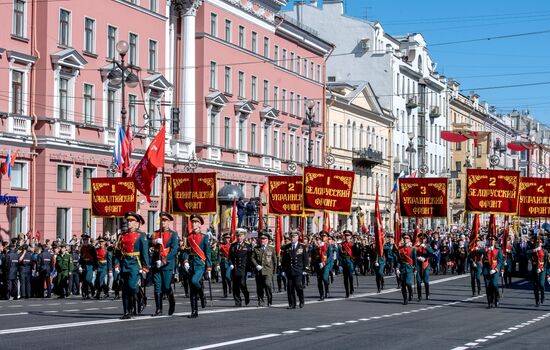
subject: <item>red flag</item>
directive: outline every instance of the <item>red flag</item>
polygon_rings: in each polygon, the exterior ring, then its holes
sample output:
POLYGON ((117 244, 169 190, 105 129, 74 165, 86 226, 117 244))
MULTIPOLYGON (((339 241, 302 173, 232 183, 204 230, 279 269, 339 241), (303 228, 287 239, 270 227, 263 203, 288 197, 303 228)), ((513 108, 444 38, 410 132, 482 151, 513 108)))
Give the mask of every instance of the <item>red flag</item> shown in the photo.
POLYGON ((394 220, 394 241, 397 246, 399 246, 401 239, 401 220, 399 192, 397 192, 396 197, 396 206, 394 220))
POLYGON ((144 156, 137 166, 132 175, 136 183, 136 187, 141 193, 145 195, 148 202, 151 202, 150 195, 151 187, 157 172, 157 169, 164 166, 165 156, 165 127, 164 125, 155 137, 149 146, 144 156))
POLYGON ((233 208, 232 210, 231 225, 230 229, 231 233, 231 242, 235 242, 237 238, 236 236, 237 220, 237 213, 236 198, 234 198, 233 208))
POLYGON ((276 220, 275 235, 275 247, 277 256, 281 255, 280 254, 281 246, 283 238, 283 220, 282 216, 277 216, 276 220))
POLYGON ((37 243, 38 242, 40 242, 41 235, 39 230, 37 230, 35 235, 37 243))
POLYGON ((263 205, 260 197, 259 210, 258 228, 258 232, 262 232, 264 229, 264 218, 263 209, 263 205))
POLYGON ((263 193, 267 196, 269 195, 269 191, 268 184, 266 181, 264 184, 263 183, 260 189, 260 197, 262 192, 263 193))
POLYGON ((123 168, 124 166, 123 172, 123 176, 128 176, 129 173, 130 175, 131 167, 130 163, 131 154, 133 151, 132 139, 131 130, 130 126, 128 124, 124 139, 121 146, 121 156, 123 160, 123 168))
POLYGON ((378 256, 383 256, 384 238, 384 233, 382 223, 381 215, 379 205, 379 201, 378 188, 376 192, 375 207, 375 213, 376 219, 374 224, 375 242, 375 250, 378 256))
POLYGON ((11 155, 10 162, 10 166, 13 167, 16 159, 18 155, 19 149, 17 150, 12 154, 11 155))
POLYGON ((328 212, 323 212, 323 230, 328 233, 330 233, 331 229, 330 222, 330 216, 328 212))
POLYGON ((502 252, 505 256, 506 258, 508 241, 509 231, 509 216, 505 216, 504 229, 504 231, 502 237, 502 252))
POLYGON ((0 170, 2 175, 6 175, 7 173, 8 167, 8 163, 6 162, 2 162, 0 170))
POLYGON ((474 251, 476 246, 476 242, 479 232, 480 227, 479 214, 475 213, 474 216, 471 232, 469 240, 469 248, 470 252, 474 251))
POLYGON ((488 235, 490 236, 494 236, 496 239, 497 234, 496 229, 496 218, 495 214, 491 214, 490 216, 488 230, 488 235))

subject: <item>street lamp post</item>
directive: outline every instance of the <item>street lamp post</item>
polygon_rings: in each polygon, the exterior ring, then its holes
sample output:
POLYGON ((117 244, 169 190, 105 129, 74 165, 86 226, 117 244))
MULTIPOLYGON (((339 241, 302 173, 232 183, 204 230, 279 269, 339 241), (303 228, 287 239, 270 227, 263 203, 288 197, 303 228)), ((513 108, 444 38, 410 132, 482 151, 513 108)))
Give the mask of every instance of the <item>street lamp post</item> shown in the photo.
MULTIPOLYGON (((314 121, 315 114, 313 110, 315 105, 315 101, 308 99, 306 102, 307 111, 306 112, 306 118, 304 118, 302 125, 307 125, 308 127, 309 140, 308 141, 308 152, 307 165, 310 166, 313 164, 313 147, 314 143, 313 139, 312 130, 313 127, 317 127, 319 124, 314 121)), ((312 219, 309 215, 307 218, 307 228, 306 230, 309 236, 312 232, 312 219)))
POLYGON ((415 152, 416 154, 416 148, 415 150, 413 141, 414 135, 414 133, 410 132, 408 135, 409 141, 407 149, 406 147, 406 151, 409 155, 409 175, 413 174, 412 173, 412 156, 415 152))
POLYGON ((129 45, 127 41, 122 40, 117 42, 116 49, 120 56, 120 62, 114 59, 113 60, 113 69, 109 73, 107 77, 112 85, 117 85, 121 84, 121 125, 124 130, 126 127, 126 116, 127 112, 125 104, 125 85, 127 84, 129 88, 134 88, 138 85, 139 81, 138 77, 133 72, 133 64, 125 65, 124 59, 129 49, 129 45))

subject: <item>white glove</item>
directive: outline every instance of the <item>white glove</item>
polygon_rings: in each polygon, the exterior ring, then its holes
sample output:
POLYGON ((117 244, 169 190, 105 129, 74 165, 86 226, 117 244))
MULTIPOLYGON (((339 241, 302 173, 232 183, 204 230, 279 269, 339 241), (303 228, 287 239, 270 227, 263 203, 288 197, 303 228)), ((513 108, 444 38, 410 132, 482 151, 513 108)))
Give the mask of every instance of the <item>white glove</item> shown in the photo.
POLYGON ((504 271, 501 271, 500 274, 502 278, 504 275, 504 271))
POLYGON ((495 269, 491 269, 490 272, 491 276, 492 275, 496 273, 496 270, 495 269))
POLYGON ((82 267, 79 267, 78 269, 79 273, 82 273, 83 271, 82 267))
POLYGON ((537 273, 541 273, 542 271, 539 267, 537 270, 537 273))
POLYGON ((162 266, 162 262, 161 260, 157 260, 155 263, 157 268, 160 268, 162 266))
POLYGON ((163 244, 163 240, 161 238, 157 238, 155 241, 156 244, 163 244))
POLYGON ((184 264, 184 268, 185 270, 189 270, 190 266, 188 262, 185 262, 184 264))
POLYGON ((234 265, 230 265, 230 268, 231 270, 234 269, 234 265))
POLYGON ((423 243, 419 246, 424 248, 425 246, 425 244, 423 243))
POLYGON ((378 262, 377 262, 375 262, 375 266, 377 266, 378 268, 379 264, 378 262))
POLYGON ((113 270, 115 270, 115 272, 119 273, 120 272, 120 268, 118 267, 117 267, 113 270))
POLYGON ((207 277, 209 281, 211 278, 211 272, 209 269, 207 272, 207 277))
POLYGON ((541 248, 539 247, 537 247, 533 250, 536 251, 540 251, 541 248))
POLYGON ((547 280, 548 284, 550 284, 550 277, 548 277, 547 280))
POLYGON ((416 259, 422 262, 426 261, 425 260, 425 258, 421 256, 422 257, 419 257, 416 259))
POLYGON ((302 274, 302 275, 306 276, 308 274, 305 270, 302 274))
POLYGON ((321 270, 324 266, 324 265, 321 261, 321 263, 319 263, 319 267, 321 270))
POLYGON ((256 267, 257 272, 258 271, 262 270, 262 266, 258 265, 256 267))
POLYGON ((286 277, 286 273, 284 272, 282 272, 281 275, 282 277, 286 277))
POLYGON ((489 246, 489 250, 491 250, 491 251, 495 248, 491 246, 490 248, 489 246))
POLYGON ((216 271, 221 271, 221 267, 219 265, 215 267, 216 271))
POLYGON ((108 273, 108 278, 113 278, 113 273, 111 272, 108 273))
POLYGON ((401 275, 400 274, 400 270, 398 269, 395 270, 397 276, 401 275))

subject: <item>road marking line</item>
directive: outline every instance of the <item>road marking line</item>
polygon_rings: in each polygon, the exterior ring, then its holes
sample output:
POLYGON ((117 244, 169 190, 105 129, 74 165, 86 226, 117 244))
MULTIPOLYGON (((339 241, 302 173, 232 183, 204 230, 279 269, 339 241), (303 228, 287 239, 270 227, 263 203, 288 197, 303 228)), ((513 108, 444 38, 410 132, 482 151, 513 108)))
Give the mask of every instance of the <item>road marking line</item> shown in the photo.
POLYGON ((106 307, 102 309, 116 309, 120 308, 116 306, 112 306, 110 307, 106 307))
POLYGON ((478 345, 478 343, 472 342, 471 342, 469 343, 464 344, 467 346, 473 346, 471 347, 476 346, 478 345))
POLYGON ((62 312, 77 312, 81 310, 79 309, 70 309, 66 310, 62 310, 62 312))
POLYGON ((4 314, 0 314, 0 317, 7 316, 14 316, 23 315, 27 315, 30 313, 26 312, 20 312, 18 313, 14 313, 4 314))
POLYGON ((353 320, 350 320, 348 321, 345 322, 351 324, 353 323, 357 323, 359 321, 353 320))
POLYGON ((488 339, 480 338, 482 339, 479 339, 475 340, 475 342, 480 343, 488 341, 488 339))
POLYGON ((88 308, 84 309, 84 311, 95 311, 100 309, 98 308, 88 308))
POLYGON ((371 319, 369 318, 363 318, 359 319, 359 321, 368 321, 371 319))
POLYGON ((304 328, 300 328, 301 331, 312 331, 316 329, 311 327, 306 327, 304 328))
POLYGON ((495 339, 496 337, 497 336, 489 335, 487 336, 485 336, 485 338, 490 339, 495 339))
POLYGON ((321 325, 317 326, 317 328, 329 328, 332 326, 330 325, 321 325))
POLYGON ((56 313, 60 311, 57 310, 50 310, 46 311, 43 311, 43 313, 56 313))
POLYGON ((21 307, 24 305, 9 305, 11 306, 7 306, 13 308, 21 307))
POLYGON ((333 326, 338 326, 345 325, 345 323, 339 322, 335 322, 337 323, 332 323, 333 326))
POLYGON ((280 336, 283 335, 278 333, 276 334, 268 334, 260 336, 253 337, 240 339, 236 340, 218 343, 190 348, 185 349, 187 350, 202 350, 216 348, 231 345, 248 342, 252 341, 259 340, 280 336))
POLYGON ((35 307, 42 306, 42 304, 31 304, 27 306, 31 307, 35 307))
POLYGON ((284 334, 292 334, 299 333, 299 331, 295 330, 291 330, 282 332, 284 334))

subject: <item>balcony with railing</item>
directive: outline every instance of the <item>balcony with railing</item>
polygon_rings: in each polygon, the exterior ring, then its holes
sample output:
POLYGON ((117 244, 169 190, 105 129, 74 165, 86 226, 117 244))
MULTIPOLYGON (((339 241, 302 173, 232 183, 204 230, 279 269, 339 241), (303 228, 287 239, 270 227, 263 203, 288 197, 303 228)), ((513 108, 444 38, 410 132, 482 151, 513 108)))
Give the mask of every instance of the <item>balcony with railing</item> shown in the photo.
POLYGON ((381 151, 377 151, 370 148, 363 148, 359 149, 354 149, 353 152, 353 158, 352 158, 354 166, 359 167, 367 168, 371 168, 384 162, 383 156, 381 151))
POLYGON ((11 115, 10 117, 11 119, 9 123, 9 132, 22 135, 28 135, 30 134, 31 126, 31 122, 30 118, 18 115, 11 115))

